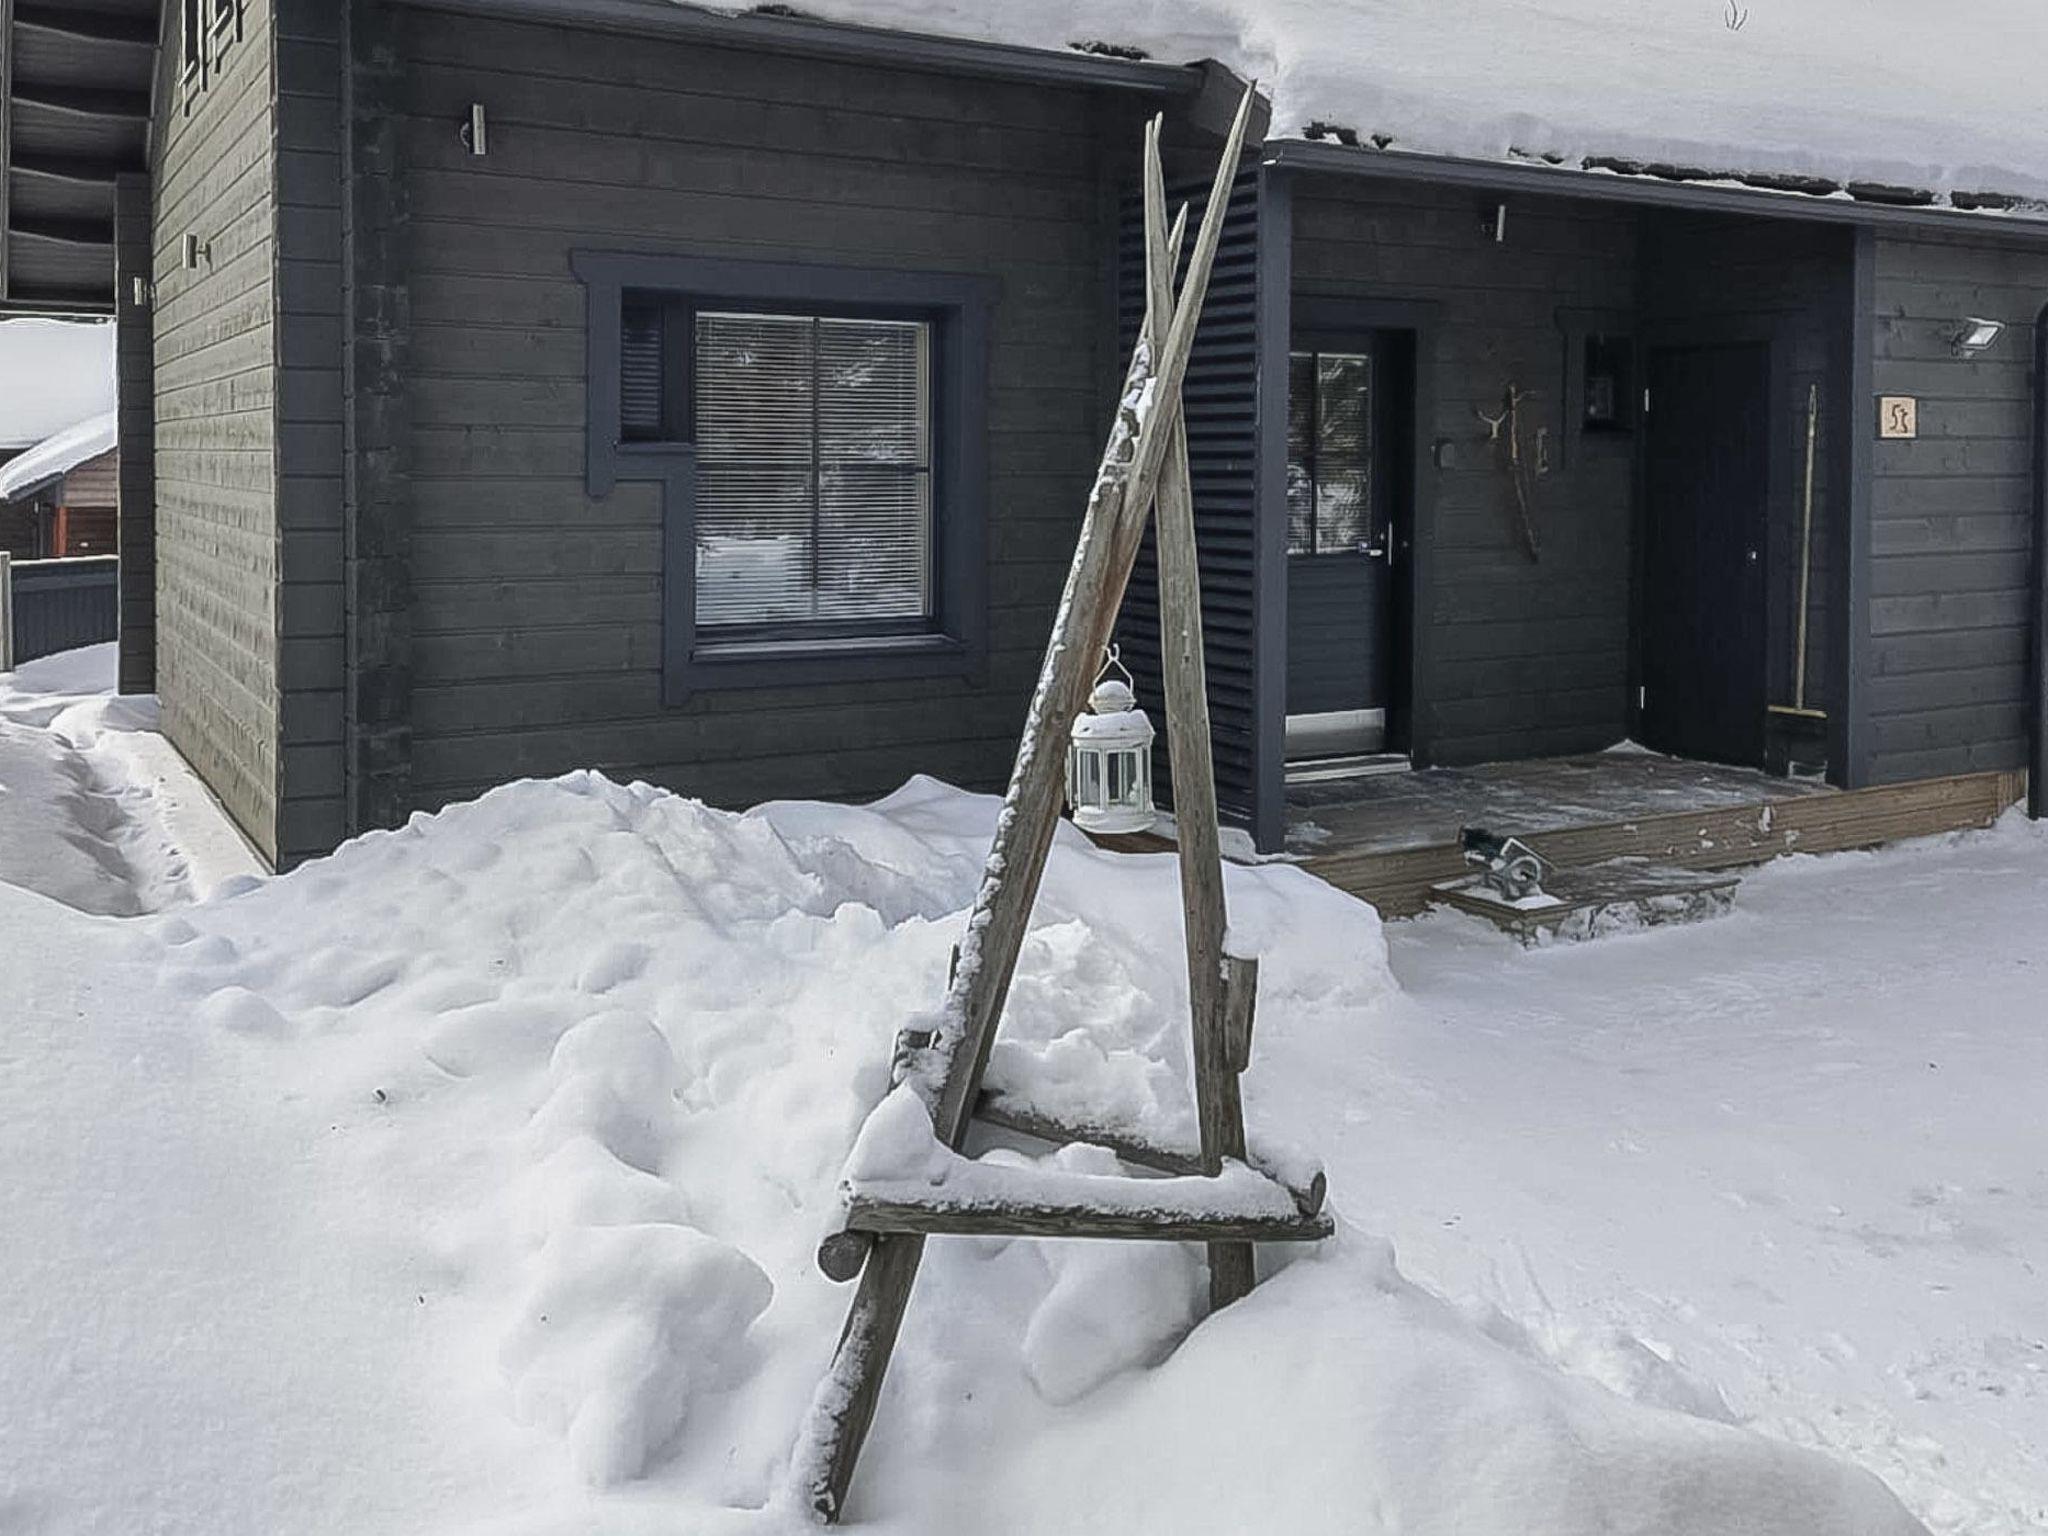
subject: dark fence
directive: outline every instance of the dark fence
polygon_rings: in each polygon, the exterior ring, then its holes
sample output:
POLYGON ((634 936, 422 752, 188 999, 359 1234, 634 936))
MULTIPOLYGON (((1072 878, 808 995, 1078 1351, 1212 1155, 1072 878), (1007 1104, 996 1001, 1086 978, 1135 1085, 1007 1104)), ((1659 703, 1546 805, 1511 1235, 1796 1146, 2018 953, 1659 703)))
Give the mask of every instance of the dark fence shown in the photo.
POLYGON ((118 559, 115 555, 11 562, 13 660, 16 665, 64 650, 114 640, 119 636, 118 559))

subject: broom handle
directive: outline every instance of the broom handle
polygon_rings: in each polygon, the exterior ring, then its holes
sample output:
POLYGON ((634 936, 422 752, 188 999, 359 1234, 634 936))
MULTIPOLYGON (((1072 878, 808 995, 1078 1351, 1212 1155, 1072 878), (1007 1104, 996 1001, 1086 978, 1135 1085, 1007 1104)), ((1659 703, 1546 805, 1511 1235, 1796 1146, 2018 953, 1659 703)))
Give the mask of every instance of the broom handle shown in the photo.
POLYGON ((1795 672, 1795 708, 1803 711, 1806 707, 1806 681, 1809 623, 1809 603, 1818 416, 1818 386, 1809 386, 1803 492, 1802 539, 1795 672))

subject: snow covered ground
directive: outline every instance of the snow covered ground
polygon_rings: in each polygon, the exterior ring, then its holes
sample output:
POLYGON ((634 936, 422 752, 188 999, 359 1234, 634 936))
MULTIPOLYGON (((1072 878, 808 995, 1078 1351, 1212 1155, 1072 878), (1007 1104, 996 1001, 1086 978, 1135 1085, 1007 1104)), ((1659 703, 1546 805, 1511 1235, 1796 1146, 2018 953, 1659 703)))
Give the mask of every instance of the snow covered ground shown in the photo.
POLYGON ((92 914, 133 915, 195 900, 232 876, 258 874, 263 867, 195 775, 158 732, 154 698, 113 696, 118 646, 110 642, 29 662, 14 673, 0 673, 0 877, 92 914))
MULTIPOLYGON (((813 1265, 848 1147, 886 1087, 888 1044, 907 1012, 937 997, 995 807, 924 780, 869 809, 781 803, 740 817, 589 775, 515 784, 276 879, 202 873, 206 804, 152 756, 70 659, 0 684, 0 932, 0 1532, 752 1532, 802 1529, 784 1494, 787 1453, 850 1296, 813 1265)), ((1285 865, 1231 870, 1234 932, 1263 955, 1258 1054, 1246 1091, 1254 1124, 1323 1154, 1339 1235, 1193 1331, 1201 1257, 1182 1246, 934 1241, 851 1511, 876 1531, 1550 1533, 1794 1533, 2021 1532, 2048 1515, 2048 1140, 2038 1128, 2048 837, 2017 821, 1987 835, 1772 868, 1721 923, 1529 954, 1463 918, 1381 928, 1371 912, 1285 865)), ((1184 1116, 1184 987, 1171 859, 1107 856, 1068 835, 1055 852, 993 1075, 1042 1099, 1115 1100, 1158 1124, 1184 1116)))

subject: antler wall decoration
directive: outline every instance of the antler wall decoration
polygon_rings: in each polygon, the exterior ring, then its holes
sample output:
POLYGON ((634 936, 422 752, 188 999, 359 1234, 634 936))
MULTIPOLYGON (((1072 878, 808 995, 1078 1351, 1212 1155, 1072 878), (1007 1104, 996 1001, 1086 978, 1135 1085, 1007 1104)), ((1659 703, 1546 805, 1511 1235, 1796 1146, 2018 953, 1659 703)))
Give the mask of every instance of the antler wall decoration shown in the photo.
MULTIPOLYGON (((1548 462, 1538 464, 1533 470, 1522 448, 1522 406, 1537 396, 1522 389, 1511 380, 1504 388, 1503 410, 1495 416, 1475 407, 1475 415, 1488 429, 1488 443, 1505 443, 1505 466, 1511 486, 1517 518, 1517 528, 1525 553, 1532 562, 1540 559, 1540 545, 1533 515, 1534 475, 1548 473, 1548 462)), ((1541 458, 1548 459, 1546 442, 1541 458)))

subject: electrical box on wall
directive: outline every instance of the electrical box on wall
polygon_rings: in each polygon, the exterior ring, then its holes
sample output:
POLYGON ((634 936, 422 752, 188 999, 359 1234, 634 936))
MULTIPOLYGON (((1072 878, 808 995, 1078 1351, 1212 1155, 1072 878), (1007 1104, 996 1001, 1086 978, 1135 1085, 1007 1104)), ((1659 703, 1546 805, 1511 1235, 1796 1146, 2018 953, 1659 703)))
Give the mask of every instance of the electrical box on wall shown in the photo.
POLYGON ((1627 433, 1635 428, 1634 360, 1632 338, 1589 333, 1584 341, 1583 403, 1582 426, 1586 432, 1627 433))

